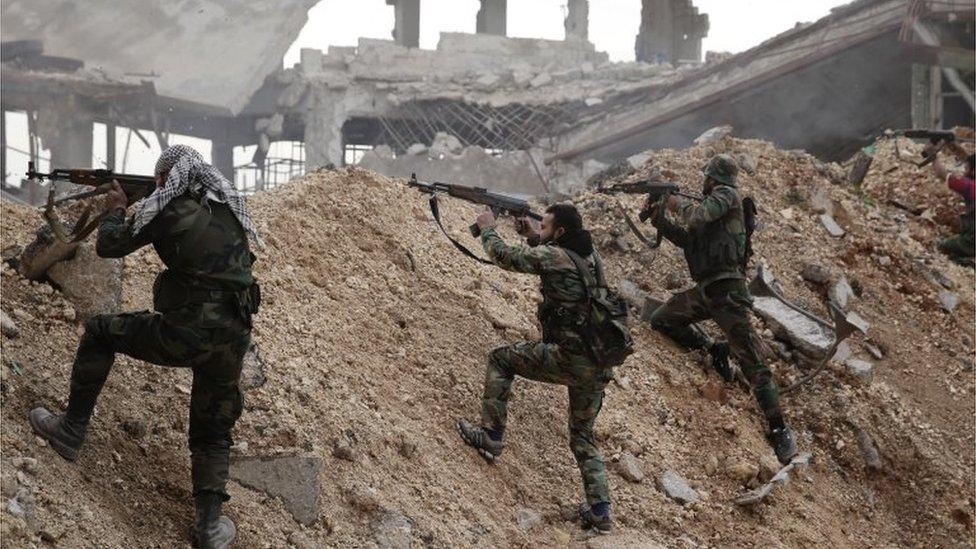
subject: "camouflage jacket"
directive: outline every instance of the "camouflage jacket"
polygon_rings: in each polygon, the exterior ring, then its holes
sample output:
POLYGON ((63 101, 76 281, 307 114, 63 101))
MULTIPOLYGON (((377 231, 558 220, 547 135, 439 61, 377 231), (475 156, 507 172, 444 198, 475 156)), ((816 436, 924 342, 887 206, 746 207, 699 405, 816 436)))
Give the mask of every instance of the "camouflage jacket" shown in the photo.
POLYGON ((231 296, 244 292, 254 283, 251 267, 254 260, 243 228, 226 205, 211 201, 200 201, 187 194, 173 200, 148 224, 136 235, 132 235, 132 220, 125 221, 124 210, 118 209, 106 216, 99 227, 96 250, 101 257, 122 257, 150 243, 168 269, 158 276, 154 288, 154 307, 164 313, 181 309, 183 313, 195 316, 230 300, 231 296))
MULTIPOLYGON (((507 245, 493 227, 482 231, 482 244, 490 259, 498 266, 509 271, 539 275, 541 279, 540 289, 544 300, 538 307, 538 317, 541 325, 544 342, 559 344, 569 352, 582 355, 587 353, 587 348, 578 330, 586 294, 585 285, 573 261, 561 247, 550 245, 542 245, 531 247, 507 245)), ((595 278, 596 272, 597 251, 585 259, 595 278)))
POLYGON ((702 287, 719 280, 745 278, 743 265, 746 251, 746 233, 741 195, 735 187, 720 184, 700 203, 679 197, 679 205, 675 213, 677 224, 663 214, 654 222, 664 237, 683 249, 692 278, 702 287))

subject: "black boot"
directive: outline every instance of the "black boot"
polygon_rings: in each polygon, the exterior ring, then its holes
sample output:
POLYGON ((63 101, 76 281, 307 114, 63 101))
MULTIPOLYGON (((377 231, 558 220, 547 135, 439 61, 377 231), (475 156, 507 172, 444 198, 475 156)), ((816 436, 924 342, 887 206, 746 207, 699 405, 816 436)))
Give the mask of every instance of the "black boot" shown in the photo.
POLYGON ((779 462, 783 465, 789 464, 791 460, 797 453, 797 448, 794 434, 790 426, 785 426, 771 429, 766 436, 770 445, 774 450, 779 462))
POLYGON ((734 371, 729 361, 730 350, 728 343, 722 342, 716 342, 711 345, 708 350, 711 357, 711 364, 713 368, 722 378, 725 382, 732 382, 735 378, 734 371))
POLYGON ((504 442, 493 440, 483 428, 475 426, 463 420, 458 420, 456 426, 459 434, 466 444, 475 448, 482 457, 491 462, 501 454, 504 448, 504 442))
POLYGON ((236 535, 236 528, 234 524, 228 517, 221 515, 222 499, 218 494, 204 494, 195 497, 196 511, 195 538, 196 546, 200 549, 224 549, 230 546, 236 535))
POLYGON ((581 527, 585 530, 595 529, 597 533, 604 534, 610 533, 613 527, 613 523, 610 514, 602 515, 596 514, 590 505, 584 502, 579 505, 579 515, 581 527))
POLYGON ((66 414, 60 415, 53 414, 43 407, 39 407, 32 410, 29 414, 29 423, 36 434, 48 442, 54 450, 67 460, 74 461, 80 448, 83 444, 87 427, 87 421, 75 420, 69 418, 66 414))

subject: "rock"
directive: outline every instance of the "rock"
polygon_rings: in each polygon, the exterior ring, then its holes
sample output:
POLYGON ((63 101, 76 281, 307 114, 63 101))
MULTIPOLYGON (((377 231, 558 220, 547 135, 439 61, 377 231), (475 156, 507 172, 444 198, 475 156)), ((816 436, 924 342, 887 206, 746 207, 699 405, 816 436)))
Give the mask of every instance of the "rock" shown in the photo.
POLYGON ((879 454, 870 435, 865 429, 858 427, 856 433, 858 444, 868 468, 875 471, 879 471, 883 469, 883 464, 879 454))
MULTIPOLYGON (((35 232, 35 239, 21 252, 17 271, 28 280, 42 280, 50 268, 57 263, 71 258, 76 252, 81 243, 65 243, 56 237, 49 226, 45 224, 35 232)), ((70 231, 71 227, 65 227, 65 231, 70 231)))
POLYGON ((357 459, 357 454, 348 441, 344 438, 339 438, 334 443, 332 455, 336 458, 351 462, 355 462, 357 459))
POLYGON ((666 289, 672 290, 677 289, 681 287, 685 284, 685 279, 684 275, 680 272, 676 271, 671 271, 665 276, 664 281, 664 285, 666 289))
POLYGON ((866 334, 870 328, 870 324, 863 318, 855 312, 849 312, 846 316, 847 322, 851 324, 860 331, 864 334, 866 334))
POLYGON ((288 542, 296 549, 322 549, 324 546, 312 540, 308 535, 303 532, 297 530, 288 535, 288 542))
POLYGON ((516 513, 516 523, 519 529, 523 532, 528 532, 542 521, 541 515, 535 510, 527 508, 519 508, 516 513))
POLYGON ((699 499, 698 493, 688 485, 687 481, 673 470, 665 470, 658 478, 658 486, 668 496, 678 502, 684 504, 693 503, 699 499))
POLYGON ((795 468, 808 466, 812 457, 811 453, 803 453, 796 457, 787 465, 781 468, 768 482, 757 488, 741 495, 734 500, 737 505, 752 505, 757 504, 764 500, 778 485, 786 484, 789 479, 789 474, 795 468))
POLYGON ((843 237, 845 233, 844 229, 837 223, 831 215, 825 214, 821 214, 819 217, 822 224, 830 236, 837 238, 843 237))
POLYGON ((267 380, 265 373, 265 364, 259 353, 259 349, 256 342, 252 340, 244 357, 241 375, 241 388, 246 391, 250 390, 263 386, 267 380))
POLYGON ((873 372, 874 364, 870 362, 861 359, 851 358, 846 361, 845 364, 847 371, 865 383, 870 383, 873 378, 873 372))
POLYGON ((410 549, 412 541, 412 523, 406 516, 399 512, 395 511, 390 511, 382 514, 373 524, 373 534, 374 540, 380 549, 410 549))
POLYGON ((892 260, 889 256, 885 255, 881 255, 876 258, 877 262, 878 262, 879 266, 886 267, 892 265, 892 260))
POLYGON ((440 158, 441 155, 456 154, 462 152, 463 146, 459 139, 453 135, 445 132, 437 132, 428 151, 428 156, 432 158, 440 158))
POLYGON ((726 469, 730 476, 743 485, 747 484, 757 477, 760 471, 758 466, 747 461, 738 461, 727 466, 726 469))
POLYGON ((880 348, 870 343, 866 342, 863 345, 864 349, 876 360, 880 360, 885 356, 880 348))
POLYGON ((639 306, 644 303, 648 294, 629 279, 621 279, 617 286, 617 291, 620 296, 631 304, 631 306, 639 306))
POLYGON ((4 311, 0 310, 0 333, 9 338, 15 338, 19 336, 19 329, 16 323, 4 311))
POLYGON ((801 277, 805 280, 812 283, 820 285, 825 284, 830 281, 831 275, 830 270, 823 265, 811 263, 805 263, 801 270, 801 277))
POLYGON ((136 439, 140 439, 146 435, 147 431, 146 425, 141 420, 125 420, 122 424, 122 429, 130 436, 136 439))
POLYGON ((828 193, 824 188, 816 187, 811 194, 809 202, 814 213, 820 214, 833 215, 833 203, 828 193))
POLYGON ((960 300, 957 294, 948 290, 943 290, 938 293, 938 298, 941 308, 946 312, 951 314, 958 305, 960 300))
POLYGON ((37 473, 37 459, 30 457, 16 457, 11 459, 11 464, 15 467, 33 475, 37 473))
POLYGON ((718 461, 717 457, 713 455, 709 455, 705 463, 704 467, 706 474, 710 476, 715 474, 718 469, 718 461))
POLYGON ((552 76, 546 72, 542 72, 533 78, 529 83, 530 87, 537 88, 545 85, 552 82, 552 76))
POLYGON ((853 355, 853 351, 847 341, 842 341, 837 347, 834 355, 831 360, 837 363, 843 363, 853 355))
POLYGON ((848 177, 848 183, 853 186, 857 186, 861 184, 866 176, 873 161, 873 157, 867 150, 861 149, 854 157, 848 177))
POLYGON ((628 452, 623 452, 618 459, 616 466, 617 470, 621 477, 631 482, 638 483, 642 481, 645 475, 644 474, 641 463, 638 458, 628 452))
POLYGON ((757 165, 757 161, 754 155, 742 152, 735 155, 735 160, 741 169, 750 175, 754 175, 758 166, 757 165))
POLYGON ((73 304, 77 314, 83 320, 95 314, 118 312, 121 308, 122 298, 122 283, 123 263, 121 259, 106 259, 98 257, 95 251, 94 238, 83 242, 72 259, 54 264, 47 272, 48 278, 60 288, 62 292, 73 304))
POLYGON ((833 344, 833 334, 831 330, 789 307, 777 298, 755 296, 753 308, 756 313, 768 323, 777 336, 788 341, 809 362, 815 362, 821 359, 833 344))
POLYGON ((644 166, 647 162, 652 156, 651 151, 646 151, 631 156, 626 159, 629 166, 634 169, 638 169, 644 166))
POLYGON ((724 125, 711 128, 707 130, 692 141, 696 145, 709 145, 717 142, 732 134, 733 130, 733 127, 729 125, 724 125))
POLYGON ((763 482, 767 482, 779 471, 782 466, 781 465, 774 455, 768 452, 764 452, 759 460, 759 477, 763 482))
POLYGON ((588 97, 584 99, 585 106, 590 107, 602 104, 604 102, 602 98, 598 97, 588 97))
POLYGON ((416 455, 418 448, 417 444, 411 441, 405 440, 400 440, 398 447, 398 451, 400 455, 408 459, 412 459, 416 455))
POLYGON ((425 144, 419 143, 415 143, 410 145, 406 151, 406 155, 418 155, 423 154, 427 152, 428 148, 425 144))
POLYGON ((835 283, 831 285, 828 291, 828 300, 842 310, 846 311, 848 307, 850 299, 854 296, 854 291, 846 276, 841 276, 835 283))
POLYGON ((306 525, 311 525, 318 519, 319 509, 318 498, 320 490, 320 475, 323 469, 323 459, 313 456, 277 456, 273 457, 231 458, 230 478, 249 488, 261 491, 269 495, 280 499, 285 509, 299 522, 306 525))

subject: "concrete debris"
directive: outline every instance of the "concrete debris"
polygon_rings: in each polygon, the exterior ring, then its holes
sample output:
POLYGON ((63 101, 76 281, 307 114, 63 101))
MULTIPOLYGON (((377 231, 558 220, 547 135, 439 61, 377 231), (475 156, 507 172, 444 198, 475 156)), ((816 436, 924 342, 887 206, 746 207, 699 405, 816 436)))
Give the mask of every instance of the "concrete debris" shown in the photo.
POLYGON ((123 263, 122 259, 107 259, 99 257, 96 253, 94 239, 89 239, 80 246, 72 259, 56 263, 47 272, 48 278, 61 289, 63 294, 73 303, 78 319, 83 320, 95 314, 113 313, 121 311, 123 263))
POLYGON ((617 293, 632 306, 637 307, 643 304, 649 295, 630 279, 622 279, 617 285, 617 293))
POLYGON ((863 383, 868 384, 873 380, 873 372, 874 364, 868 361, 854 358, 850 358, 845 363, 848 372, 857 378, 863 383))
POLYGON ((757 504, 764 500, 775 488, 778 485, 784 485, 788 483, 789 479, 789 473, 794 469, 808 466, 812 458, 812 454, 808 453, 804 453, 794 458, 788 465, 783 467, 765 484, 754 490, 747 492, 736 498, 735 503, 744 506, 757 504))
POLYGON ((743 152, 735 155, 736 162, 743 171, 750 175, 754 175, 758 167, 758 163, 755 156, 751 154, 743 152))
POLYGON ((622 452, 616 464, 618 473, 625 479, 631 482, 640 483, 645 477, 640 460, 628 452, 622 452))
POLYGON ((711 128, 707 130, 692 141, 696 145, 709 145, 717 142, 732 134, 733 130, 732 126, 728 125, 724 125, 711 128))
POLYGON ((630 156, 626 160, 628 165, 635 170, 640 168, 644 166, 652 156, 652 153, 647 151, 630 156))
POLYGON ((884 356, 882 349, 868 342, 864 342, 863 347, 873 358, 877 360, 881 360, 884 356))
POLYGON ((848 312, 846 316, 846 320, 862 333, 866 335, 870 328, 870 324, 863 318, 855 312, 848 312))
POLYGON ((351 462, 355 462, 358 456, 356 452, 345 437, 340 437, 334 442, 332 455, 336 458, 351 462))
POLYGON ((658 478, 658 487, 669 497, 682 504, 688 504, 696 502, 699 498, 699 494, 688 485, 687 481, 676 472, 672 470, 665 470, 658 478))
POLYGON ((252 341, 249 346, 244 358, 241 376, 241 388, 246 391, 250 390, 263 386, 267 380, 265 373, 265 364, 260 355, 258 347, 256 342, 252 341))
POLYGON ((805 263, 802 268, 800 273, 802 278, 807 281, 818 285, 825 284, 830 281, 831 277, 830 269, 820 264, 809 263, 805 263))
POLYGON ((428 150, 428 146, 420 143, 415 143, 408 147, 405 154, 410 155, 418 155, 426 153, 428 150))
POLYGON ((828 291, 828 300, 840 309, 846 311, 848 308, 850 299, 855 296, 853 289, 846 276, 841 276, 836 282, 831 285, 828 291))
POLYGON ((535 510, 527 508, 519 508, 516 513, 516 523, 519 529, 523 532, 527 532, 531 530, 542 521, 542 516, 535 510))
POLYGON ((15 338, 19 336, 19 329, 16 323, 9 317, 5 311, 0 310, 0 333, 6 337, 11 338, 15 338))
POLYGON ((846 362, 847 360, 853 356, 853 352, 848 342, 843 340, 837 347, 834 355, 831 360, 836 363, 842 364, 846 362))
POLYGON ((769 324, 775 334, 780 338, 788 341, 810 362, 817 362, 826 354, 833 342, 833 333, 829 329, 786 305, 778 299, 771 297, 763 297, 755 296, 753 310, 769 324))
MULTIPOLYGON (((25 247, 20 256, 18 267, 19 273, 29 280, 40 280, 44 278, 47 272, 52 266, 73 256, 81 243, 65 243, 58 239, 48 225, 45 225, 35 231, 35 239, 25 247)), ((65 230, 70 232, 71 227, 65 227, 65 230)))
POLYGON ((865 178, 873 162, 873 155, 862 149, 854 157, 848 177, 848 185, 857 186, 861 184, 865 178))
POLYGON ((821 214, 819 217, 822 224, 830 236, 837 238, 843 237, 846 234, 843 228, 841 228, 832 216, 827 214, 821 214))
POLYGON ((814 213, 819 214, 833 215, 833 203, 828 192, 824 189, 820 187, 816 187, 811 193, 809 203, 814 213))
POLYGON ((428 151, 428 155, 432 158, 440 158, 445 155, 452 154, 459 154, 464 147, 458 138, 445 132, 437 132, 428 151))
POLYGON ((945 312, 949 313, 953 312, 958 305, 960 300, 957 294, 948 290, 943 290, 938 293, 938 299, 941 307, 945 312))
POLYGON ((410 549, 412 542, 412 523, 409 518, 397 511, 384 512, 374 524, 373 529, 374 540, 380 549, 410 549))
POLYGON ((858 427, 856 430, 857 441, 866 465, 870 470, 879 471, 883 469, 883 464, 877 449, 870 435, 865 429, 858 427))
POLYGON ((298 522, 310 526, 318 519, 319 509, 318 499, 320 488, 320 475, 323 469, 322 458, 311 456, 277 456, 271 457, 231 458, 230 477, 246 487, 264 492, 270 496, 280 498, 284 507, 298 522))
POLYGON ((529 84, 532 88, 537 88, 543 86, 552 82, 552 76, 548 73, 544 72, 539 74, 530 81, 529 84))

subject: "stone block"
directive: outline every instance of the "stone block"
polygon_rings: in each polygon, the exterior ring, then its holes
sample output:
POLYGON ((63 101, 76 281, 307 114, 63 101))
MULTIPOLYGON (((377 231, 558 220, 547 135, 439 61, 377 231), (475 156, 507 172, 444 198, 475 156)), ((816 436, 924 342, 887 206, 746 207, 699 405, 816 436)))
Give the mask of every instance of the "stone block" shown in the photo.
POLYGON ((122 302, 122 286, 123 260, 99 258, 95 250, 94 238, 80 245, 72 259, 55 263, 47 272, 48 278, 60 288, 62 292, 74 306, 78 319, 82 321, 95 314, 114 313, 120 311, 122 302))
POLYGON ((277 456, 273 457, 256 457, 231 459, 230 478, 249 488, 261 491, 272 497, 278 497, 287 511, 300 523, 311 526, 318 518, 319 510, 320 475, 323 469, 323 463, 320 458, 312 456, 277 456))

